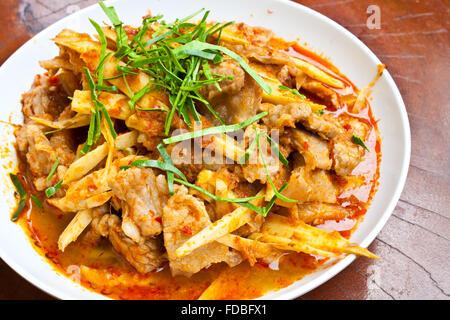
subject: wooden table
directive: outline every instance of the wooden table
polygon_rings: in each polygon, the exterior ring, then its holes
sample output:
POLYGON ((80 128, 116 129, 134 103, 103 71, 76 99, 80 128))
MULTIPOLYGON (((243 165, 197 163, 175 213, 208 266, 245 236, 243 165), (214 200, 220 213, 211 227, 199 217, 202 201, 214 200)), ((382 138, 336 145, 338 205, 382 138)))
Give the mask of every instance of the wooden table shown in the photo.
MULTIPOLYGON (((412 136, 412 156, 406 185, 396 209, 384 228, 370 247, 371 251, 385 259, 371 260, 359 258, 337 276, 299 299, 450 299, 450 151, 449 64, 449 16, 450 6, 448 0, 394 0, 390 1, 376 0, 298 0, 302 4, 311 7, 341 24, 363 41, 387 66, 402 94, 408 111, 412 136), (378 5, 381 13, 381 29, 368 29, 366 22, 369 15, 366 11, 369 5, 378 5)), ((0 64, 27 40, 39 31, 71 12, 97 2, 93 0, 1 0, 0 8, 0 64)), ((0 299, 52 299, 48 295, 28 283, 0 260, 0 299)))

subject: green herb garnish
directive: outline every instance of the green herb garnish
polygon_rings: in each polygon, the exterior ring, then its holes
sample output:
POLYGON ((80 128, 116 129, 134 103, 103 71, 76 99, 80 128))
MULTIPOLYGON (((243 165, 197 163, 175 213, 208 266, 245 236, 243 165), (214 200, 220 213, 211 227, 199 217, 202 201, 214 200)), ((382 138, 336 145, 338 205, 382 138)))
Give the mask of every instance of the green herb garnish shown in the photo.
POLYGON ((55 185, 50 187, 45 190, 45 195, 46 193, 47 198, 49 198, 55 194, 62 186, 63 182, 63 180, 61 180, 55 185))
POLYGON ((174 178, 174 182, 175 181, 186 186, 198 191, 217 201, 221 201, 233 203, 237 203, 242 204, 246 202, 264 197, 263 195, 261 196, 257 196, 242 198, 228 198, 218 197, 213 194, 194 184, 189 183, 185 180, 181 180, 177 178, 174 178))
POLYGON ((253 139, 253 140, 249 146, 249 147, 246 151, 244 155, 239 159, 238 158, 238 163, 242 166, 244 166, 246 164, 254 150, 256 145, 256 139, 253 139))
MULTIPOLYGON (((163 15, 145 18, 137 33, 130 42, 123 28, 123 24, 113 7, 107 7, 101 1, 99 4, 114 26, 117 36, 116 40, 117 48, 115 55, 118 59, 125 58, 127 62, 126 66, 116 64, 116 68, 121 73, 128 88, 131 99, 129 103, 132 110, 139 100, 151 90, 156 89, 168 94, 172 109, 167 113, 164 129, 165 134, 168 135, 175 112, 179 114, 190 128, 191 122, 191 115, 197 122, 199 118, 194 101, 202 103, 222 125, 226 124, 199 91, 205 85, 212 84, 221 91, 218 83, 232 77, 212 74, 208 63, 220 63, 223 59, 223 54, 227 55, 238 62, 241 66, 267 93, 271 94, 271 89, 257 73, 249 67, 245 60, 234 52, 222 46, 207 42, 210 37, 217 33, 219 41, 222 30, 234 22, 221 24, 217 23, 210 27, 207 26, 206 20, 210 12, 206 11, 200 21, 195 24, 187 21, 204 10, 204 8, 182 19, 177 19, 172 23, 160 22, 160 29, 153 33, 151 39, 144 42, 144 36, 149 29, 150 24, 161 19, 163 15), (125 74, 137 74, 137 70, 150 75, 150 83, 135 94, 130 90, 125 78, 125 74)), ((102 44, 102 35, 99 33, 102 44)))
POLYGON ((120 166, 121 169, 128 169, 133 166, 144 168, 156 168, 165 171, 169 171, 173 173, 186 180, 186 178, 183 173, 172 164, 156 160, 152 160, 140 159, 141 160, 136 160, 131 163, 130 165, 124 166, 120 166))
POLYGON ((46 135, 58 132, 69 128, 75 124, 76 123, 71 123, 71 124, 62 128, 57 129, 45 132, 44 131, 44 135, 46 135))
POLYGON ((92 113, 88 132, 88 136, 86 141, 81 151, 80 150, 80 155, 83 155, 87 153, 95 142, 100 138, 101 132, 100 123, 102 114, 106 120, 109 128, 114 139, 117 137, 117 133, 115 132, 114 125, 105 107, 98 99, 97 87, 88 68, 84 66, 84 71, 88 82, 92 100, 95 108, 92 113))
POLYGON ((20 199, 25 199, 27 194, 18 177, 14 174, 10 174, 10 177, 20 197, 20 199))
POLYGON ((56 157, 55 162, 48 176, 47 175, 47 180, 50 180, 52 176, 53 176, 56 171, 59 164, 59 159, 60 158, 56 157))
MULTIPOLYGON (((159 144, 157 147, 158 151, 160 152, 161 156, 165 162, 171 165, 173 165, 173 163, 170 157, 165 149, 162 144, 159 144)), ((174 177, 174 173, 169 171, 167 171, 167 179, 169 191, 169 192, 172 196, 174 193, 173 185, 174 177)))
POLYGON ((304 99, 306 99, 306 95, 305 97, 302 93, 301 95, 298 90, 293 88, 289 88, 289 87, 283 85, 279 85, 279 89, 284 91, 288 91, 295 95, 296 95, 304 99))
POLYGON ((256 115, 246 120, 241 123, 232 125, 225 125, 207 128, 186 133, 175 136, 168 138, 163 139, 164 144, 169 144, 186 140, 192 139, 203 136, 214 134, 227 133, 236 131, 242 129, 255 122, 262 118, 268 114, 268 112, 263 112, 256 115))
POLYGON ((136 109, 140 111, 148 112, 157 111, 168 112, 168 110, 160 108, 143 108, 137 107, 136 109))
POLYGON ((282 200, 288 202, 297 202, 297 201, 286 197, 279 192, 276 188, 270 176, 265 160, 263 155, 263 151, 260 145, 260 136, 256 128, 255 129, 254 127, 256 136, 255 138, 257 141, 258 148, 261 158, 264 167, 266 172, 267 179, 273 190, 276 196, 282 200))
POLYGON ((41 211, 43 210, 43 206, 39 199, 34 195, 31 195, 31 197, 33 201, 38 207, 41 211))
POLYGON ((106 55, 107 42, 106 37, 101 27, 94 21, 90 19, 89 20, 96 30, 99 35, 100 40, 101 44, 100 55, 99 60, 100 58, 99 66, 98 64, 96 71, 95 69, 95 74, 98 78, 98 85, 101 86, 103 85, 103 78, 104 64, 106 60, 107 56, 106 55))
POLYGON ((370 152, 370 151, 364 142, 361 138, 355 135, 352 135, 352 137, 351 141, 355 144, 359 145, 366 149, 366 150, 370 152))
POLYGON ((282 163, 282 164, 286 166, 288 165, 288 161, 281 152, 277 143, 265 132, 264 135, 265 135, 268 142, 270 143, 272 152, 275 154, 277 154, 279 159, 282 163))
POLYGON ((27 195, 27 194, 18 177, 14 174, 10 173, 10 177, 15 187, 17 192, 19 195, 19 202, 18 206, 11 219, 13 221, 17 221, 19 217, 25 206, 25 202, 27 195))

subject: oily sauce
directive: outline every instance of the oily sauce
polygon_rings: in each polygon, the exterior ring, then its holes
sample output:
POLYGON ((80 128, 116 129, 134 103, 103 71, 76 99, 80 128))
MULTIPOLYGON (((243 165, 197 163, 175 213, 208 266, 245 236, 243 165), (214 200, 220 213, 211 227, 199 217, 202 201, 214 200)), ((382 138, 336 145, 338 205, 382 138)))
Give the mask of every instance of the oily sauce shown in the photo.
MULTIPOLYGON (((57 245, 58 237, 75 214, 66 214, 46 204, 45 195, 36 191, 27 180, 27 171, 23 158, 20 167, 21 176, 28 193, 36 195, 45 207, 42 211, 30 200, 18 221, 32 241, 37 251, 48 259, 57 271, 81 283, 84 287, 114 299, 252 299, 283 288, 324 266, 334 262, 305 254, 292 253, 281 256, 276 262, 269 265, 258 263, 252 267, 245 261, 232 269, 223 264, 214 265, 199 272, 190 278, 180 277, 172 277, 167 263, 161 269, 149 274, 141 275, 118 254, 114 250, 108 240, 90 241, 88 232, 84 232, 75 243, 70 244, 63 253, 59 251, 57 245)), ((340 221, 328 221, 318 227, 327 230, 337 230, 345 237, 349 238, 352 232, 362 219, 377 188, 379 175, 379 165, 381 160, 380 141, 377 123, 368 104, 358 115, 349 113, 345 104, 338 110, 327 109, 326 112, 334 115, 343 114, 358 118, 370 126, 370 133, 365 142, 370 151, 365 153, 365 160, 356 167, 353 174, 364 176, 364 184, 356 188, 342 192, 339 196, 339 201, 342 206, 351 208, 356 212, 354 216, 340 221)), ((357 94, 358 89, 327 60, 297 44, 289 43, 277 39, 280 50, 311 63, 325 72, 341 80, 345 85, 344 89, 329 88, 340 94, 357 94)))

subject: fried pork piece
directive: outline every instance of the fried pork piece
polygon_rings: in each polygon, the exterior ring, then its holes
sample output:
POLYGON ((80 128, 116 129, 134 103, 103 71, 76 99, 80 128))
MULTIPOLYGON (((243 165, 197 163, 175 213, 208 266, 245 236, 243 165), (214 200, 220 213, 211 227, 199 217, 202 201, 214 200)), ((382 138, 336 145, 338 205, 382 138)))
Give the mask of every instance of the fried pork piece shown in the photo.
POLYGON ((303 89, 315 95, 324 101, 327 105, 331 105, 332 106, 336 109, 340 109, 340 104, 339 99, 337 93, 330 89, 326 87, 321 83, 318 81, 312 80, 310 80, 303 83, 302 86, 303 89))
MULTIPOLYGON (((278 155, 272 154, 271 155, 270 144, 267 140, 265 135, 261 133, 260 136, 259 141, 261 149, 259 150, 256 144, 246 163, 240 171, 241 177, 250 183, 252 183, 258 180, 264 184, 268 182, 267 175, 267 171, 272 180, 276 182, 277 187, 281 187, 283 183, 282 181, 289 175, 286 169, 279 160, 278 155), (260 150, 266 150, 261 155, 260 150), (265 159, 263 163, 261 156, 265 159), (265 161, 266 167, 263 165, 265 161)), ((247 149, 256 137, 254 128, 258 128, 258 131, 268 132, 268 130, 263 126, 250 126, 246 128, 244 135, 248 144, 246 145, 247 149)), ((280 150, 284 151, 283 147, 280 146, 280 150)), ((273 134, 271 138, 277 139, 273 134)), ((287 153, 282 155, 288 156, 287 153)))
POLYGON ((352 134, 361 137, 364 141, 368 131, 368 126, 364 123, 356 118, 343 116, 343 117, 338 118, 346 132, 336 139, 334 141, 333 150, 332 150, 334 161, 334 169, 337 174, 343 176, 351 174, 353 170, 363 159, 365 151, 363 147, 355 144, 351 141, 352 134))
MULTIPOLYGON (((242 79, 238 74, 230 85, 224 87, 228 92, 223 94, 214 96, 214 98, 208 100, 215 110, 227 124, 240 123, 255 115, 257 112, 262 99, 262 88, 254 81, 252 77, 245 73, 242 79)), ((204 114, 210 114, 210 111, 205 111, 204 114)), ((233 68, 240 68, 240 66, 236 66, 233 68)), ((233 71, 233 73, 238 73, 237 71, 233 71)), ((215 121, 219 124, 217 120, 213 119, 215 121)))
POLYGON ((360 163, 364 154, 364 149, 361 147, 353 143, 348 139, 341 139, 343 140, 336 141, 333 146, 334 168, 336 174, 343 176, 350 175, 355 167, 360 163))
POLYGON ((105 208, 108 206, 103 206, 93 210, 92 230, 104 237, 108 237, 115 250, 119 253, 140 273, 148 273, 160 267, 164 260, 162 254, 162 242, 158 239, 148 239, 141 243, 137 243, 125 235, 121 227, 121 222, 119 217, 113 214, 106 214, 105 208))
POLYGON ((163 219, 164 242, 168 255, 170 268, 173 276, 179 275, 190 276, 213 263, 226 262, 230 267, 239 264, 242 260, 240 254, 226 246, 215 242, 206 245, 196 249, 188 255, 181 257, 176 256, 175 251, 186 241, 198 232, 211 225, 211 221, 205 207, 204 203, 197 198, 188 194, 186 188, 177 186, 174 194, 168 201, 164 208, 163 219))
POLYGON ((71 137, 68 132, 60 132, 53 134, 49 141, 42 131, 42 127, 32 122, 28 122, 19 129, 15 133, 19 150, 25 155, 33 178, 33 182, 37 190, 41 191, 57 183, 63 177, 68 165, 74 160, 74 154, 72 150, 73 144, 71 137), (56 160, 57 156, 60 162, 55 174, 49 180, 47 178, 56 160))
POLYGON ((210 70, 212 74, 217 74, 223 76, 231 76, 233 79, 228 79, 224 81, 219 82, 220 90, 213 84, 209 84, 201 88, 200 88, 199 92, 208 100, 210 100, 217 96, 224 94, 236 94, 244 87, 245 73, 244 71, 236 61, 230 58, 225 57, 223 62, 218 64, 210 63, 210 70))
POLYGON ((143 168, 133 167, 126 170, 121 170, 114 178, 109 181, 109 185, 115 195, 121 200, 122 214, 123 219, 122 226, 124 233, 134 241, 138 243, 144 243, 146 239, 153 237, 161 233, 162 229, 161 222, 162 209, 166 200, 167 194, 167 190, 163 190, 157 180, 151 168, 143 168))
MULTIPOLYGON (((289 179, 289 185, 283 193, 286 196, 291 199, 297 200, 297 203, 314 202, 336 203, 338 190, 337 186, 333 184, 330 174, 327 171, 318 169, 314 170, 309 170, 304 167, 297 167, 292 173, 289 179)), ((291 207, 295 204, 292 203, 288 203, 278 199, 275 203, 282 206, 291 207)))
POLYGON ((260 27, 255 27, 247 25, 243 23, 236 23, 238 24, 233 24, 228 27, 234 34, 240 35, 244 38, 249 41, 253 44, 260 46, 264 46, 271 40, 274 35, 273 31, 260 27))
POLYGON ((66 94, 64 92, 58 85, 59 79, 46 74, 47 75, 36 75, 33 83, 31 89, 22 95, 22 111, 24 115, 28 117, 33 116, 39 116, 46 115, 53 120, 63 111, 64 107, 68 105, 69 101, 66 94))
POLYGON ((309 117, 301 121, 304 127, 309 130, 316 133, 323 138, 329 140, 336 138, 341 135, 345 135, 345 131, 337 120, 328 114, 324 114, 320 115, 316 113, 311 113, 309 117))
POLYGON ((296 210, 294 210, 296 216, 294 218, 301 220, 307 224, 316 225, 324 223, 327 220, 340 220, 349 217, 351 217, 353 213, 349 210, 347 210, 341 206, 336 204, 331 204, 314 202, 308 203, 298 204, 296 210))
POLYGON ((332 141, 332 147, 331 152, 334 162, 333 168, 336 173, 343 176, 350 175, 354 168, 362 161, 364 154, 364 149, 360 146, 354 144, 351 140, 353 132, 361 134, 361 136, 364 140, 365 135, 364 124, 357 120, 347 120, 349 119, 341 120, 346 123, 341 123, 330 115, 326 114, 311 114, 310 117, 302 122, 305 128, 314 132, 323 138, 332 141), (356 129, 348 131, 344 128, 350 126, 352 122, 356 129))
POLYGON ((269 113, 267 117, 263 118, 263 120, 268 127, 272 129, 283 129, 283 127, 290 127, 294 128, 297 122, 306 121, 310 117, 312 113, 311 108, 309 104, 305 102, 294 102, 284 105, 269 105, 267 109, 268 113, 269 113))
POLYGON ((317 168, 327 170, 331 169, 332 162, 329 151, 328 142, 321 138, 305 130, 299 129, 291 129, 291 140, 293 145, 295 149, 301 153, 305 160, 307 167, 312 169, 317 168))
MULTIPOLYGON (((165 112, 161 112, 157 111, 149 112, 141 111, 137 110, 136 113, 132 114, 126 121, 126 125, 130 128, 137 129, 140 133, 138 137, 138 142, 143 144, 146 149, 150 150, 154 150, 161 141, 164 133, 165 112)), ((159 108, 157 105, 155 108, 159 108)))

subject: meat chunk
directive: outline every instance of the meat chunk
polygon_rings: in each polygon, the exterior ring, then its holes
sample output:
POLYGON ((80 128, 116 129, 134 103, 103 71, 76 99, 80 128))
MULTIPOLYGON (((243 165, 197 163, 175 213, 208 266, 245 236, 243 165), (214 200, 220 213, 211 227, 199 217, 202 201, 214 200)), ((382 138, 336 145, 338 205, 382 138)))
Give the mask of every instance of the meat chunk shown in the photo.
MULTIPOLYGON (((62 132, 56 133, 51 137, 49 141, 42 131, 40 126, 31 121, 24 125, 15 133, 19 151, 24 154, 33 177, 33 184, 39 192, 57 183, 63 177, 68 165, 73 161, 75 155, 72 150, 72 143, 68 134, 62 132), (59 159, 59 165, 54 175, 48 180, 47 178, 57 158, 59 159)), ((62 191, 60 188, 59 196, 63 196, 62 191)))
POLYGON ((305 102, 294 102, 284 105, 276 105, 268 108, 268 116, 263 120, 268 127, 272 129, 281 129, 284 127, 295 127, 295 124, 300 121, 306 121, 310 116, 312 112, 309 104, 305 102))
MULTIPOLYGON (((215 97, 209 101, 215 110, 226 123, 239 123, 255 115, 262 100, 262 88, 254 81, 252 77, 245 73, 244 80, 244 85, 236 92, 229 92, 215 97)), ((202 114, 209 114, 209 111, 206 111, 202 114)))
POLYGON ((368 129, 368 125, 356 118, 344 115, 344 116, 339 117, 340 124, 344 129, 346 131, 334 140, 332 152, 334 163, 334 169, 337 174, 343 176, 351 174, 353 170, 363 159, 365 153, 364 148, 352 142, 352 136, 355 135, 364 140, 367 135, 368 129))
POLYGON ((351 139, 353 134, 361 134, 361 138, 365 136, 366 126, 358 120, 354 119, 347 119, 343 116, 344 120, 335 118, 330 115, 326 114, 321 115, 313 113, 310 117, 302 121, 305 128, 316 133, 324 139, 332 141, 330 151, 333 161, 333 170, 339 175, 349 175, 358 164, 362 161, 364 153, 364 148, 353 143, 351 139))
POLYGON ((164 209, 163 218, 164 242, 168 255, 170 268, 173 276, 178 275, 190 276, 213 263, 226 262, 230 267, 239 264, 242 260, 240 254, 217 242, 210 243, 197 249, 185 256, 179 257, 175 255, 175 251, 187 240, 197 233, 210 225, 211 221, 205 207, 204 203, 195 197, 188 194, 186 187, 176 187, 176 192, 168 201, 164 209))
POLYGON ((218 64, 210 64, 210 70, 212 74, 232 77, 232 79, 229 79, 219 82, 220 90, 213 84, 209 84, 205 86, 200 89, 200 93, 208 100, 210 100, 219 95, 224 94, 236 94, 244 87, 245 72, 236 61, 230 58, 225 58, 224 61, 218 64))
POLYGON ((301 153, 305 160, 307 166, 312 169, 317 168, 327 170, 331 169, 332 161, 329 152, 328 145, 327 141, 305 130, 299 129, 291 129, 291 133, 292 135, 291 140, 293 145, 295 149, 301 153))
MULTIPOLYGON (((143 144, 146 149, 150 150, 154 150, 159 142, 160 143, 164 134, 165 112, 153 111, 155 112, 148 112, 138 110, 128 118, 125 123, 130 128, 137 129, 140 133, 138 137, 138 142, 143 144)), ((159 106, 155 106, 155 108, 159 108, 159 106)))
POLYGON ((38 125, 30 123, 23 126, 16 132, 16 136, 19 150, 25 154, 30 167, 31 173, 35 176, 39 176, 48 175, 52 167, 55 157, 55 152, 51 146, 49 141, 43 133, 38 125))
POLYGON ((158 186, 155 176, 151 168, 141 168, 134 167, 121 171, 108 183, 114 194, 121 200, 122 214, 123 219, 122 226, 124 233, 134 241, 138 243, 143 243, 146 239, 158 235, 162 230, 161 221, 162 209, 166 200, 165 190, 161 190, 158 186))
POLYGON ((333 148, 334 169, 337 174, 343 176, 351 174, 353 170, 362 160, 364 154, 364 150, 362 147, 355 144, 350 141, 350 138, 338 140, 334 143, 333 148))
POLYGON ((61 132, 56 132, 51 135, 49 141, 53 149, 61 164, 68 166, 75 160, 75 155, 74 150, 76 149, 76 145, 74 141, 73 136, 69 131, 59 131, 61 132))
POLYGON ((320 115, 316 113, 312 113, 308 118, 302 120, 302 124, 303 124, 305 128, 318 134, 323 138, 328 140, 336 138, 340 135, 344 134, 344 130, 338 121, 330 115, 326 114, 320 115))
POLYGON ((336 204, 318 203, 304 203, 297 205, 297 218, 308 224, 316 225, 324 223, 327 220, 340 220, 352 216, 352 212, 346 209, 341 206, 336 204))
POLYGON ((114 225, 114 229, 110 230, 109 238, 115 250, 122 254, 129 263, 140 273, 147 273, 153 271, 159 267, 163 261, 161 250, 161 242, 157 239, 148 239, 144 242, 139 244, 129 238, 123 233, 118 225, 114 225))
POLYGON ((260 27, 255 27, 247 25, 243 23, 235 23, 226 28, 232 31, 232 32, 249 41, 253 44, 257 45, 262 47, 268 43, 272 38, 274 36, 273 31, 260 27))
POLYGON ((326 104, 338 109, 340 108, 340 104, 338 96, 336 92, 326 87, 321 83, 317 81, 311 80, 310 80, 303 83, 302 86, 303 89, 311 93, 312 93, 324 101, 325 101, 326 104))
POLYGON ((91 223, 90 238, 95 239, 95 234, 100 237, 104 237, 108 238, 116 251, 120 254, 140 273, 147 273, 153 271, 162 265, 164 261, 162 250, 162 241, 159 239, 148 239, 139 244, 134 241, 125 235, 121 227, 121 219, 116 215, 108 213, 109 211, 109 207, 105 205, 93 209, 92 214, 93 218, 91 223))
POLYGON ((28 92, 24 93, 22 97, 22 110, 24 115, 28 117, 35 116, 49 115, 54 120, 60 112, 66 107, 69 102, 64 93, 59 86, 59 81, 57 77, 53 77, 48 74, 44 75, 37 75, 35 78, 31 88, 28 92))
MULTIPOLYGON (((327 171, 318 169, 311 171, 304 167, 300 167, 295 169, 290 177, 288 186, 283 193, 286 197, 296 200, 300 204, 306 202, 315 202, 336 203, 337 199, 338 187, 334 185, 330 175, 327 171)), ((289 203, 279 200, 276 203, 282 206, 291 207, 294 203, 289 203)))
MULTIPOLYGON (((277 154, 273 154, 271 148, 270 143, 261 132, 259 139, 260 149, 255 146, 248 159, 247 163, 242 168, 242 177, 249 182, 252 183, 258 180, 264 184, 268 182, 267 173, 269 174, 272 180, 276 182, 277 187, 281 187, 283 183, 284 177, 288 176, 286 169, 280 161, 277 154), (263 156, 264 162, 261 160, 263 156), (264 152, 260 153, 262 149, 264 152), (266 166, 263 166, 265 162, 266 166)), ((245 136, 251 145, 256 137, 253 126, 249 126, 245 131, 245 136)), ((263 132, 266 129, 262 126, 259 131, 263 132)), ((271 136, 276 140, 279 140, 273 135, 271 136)))

